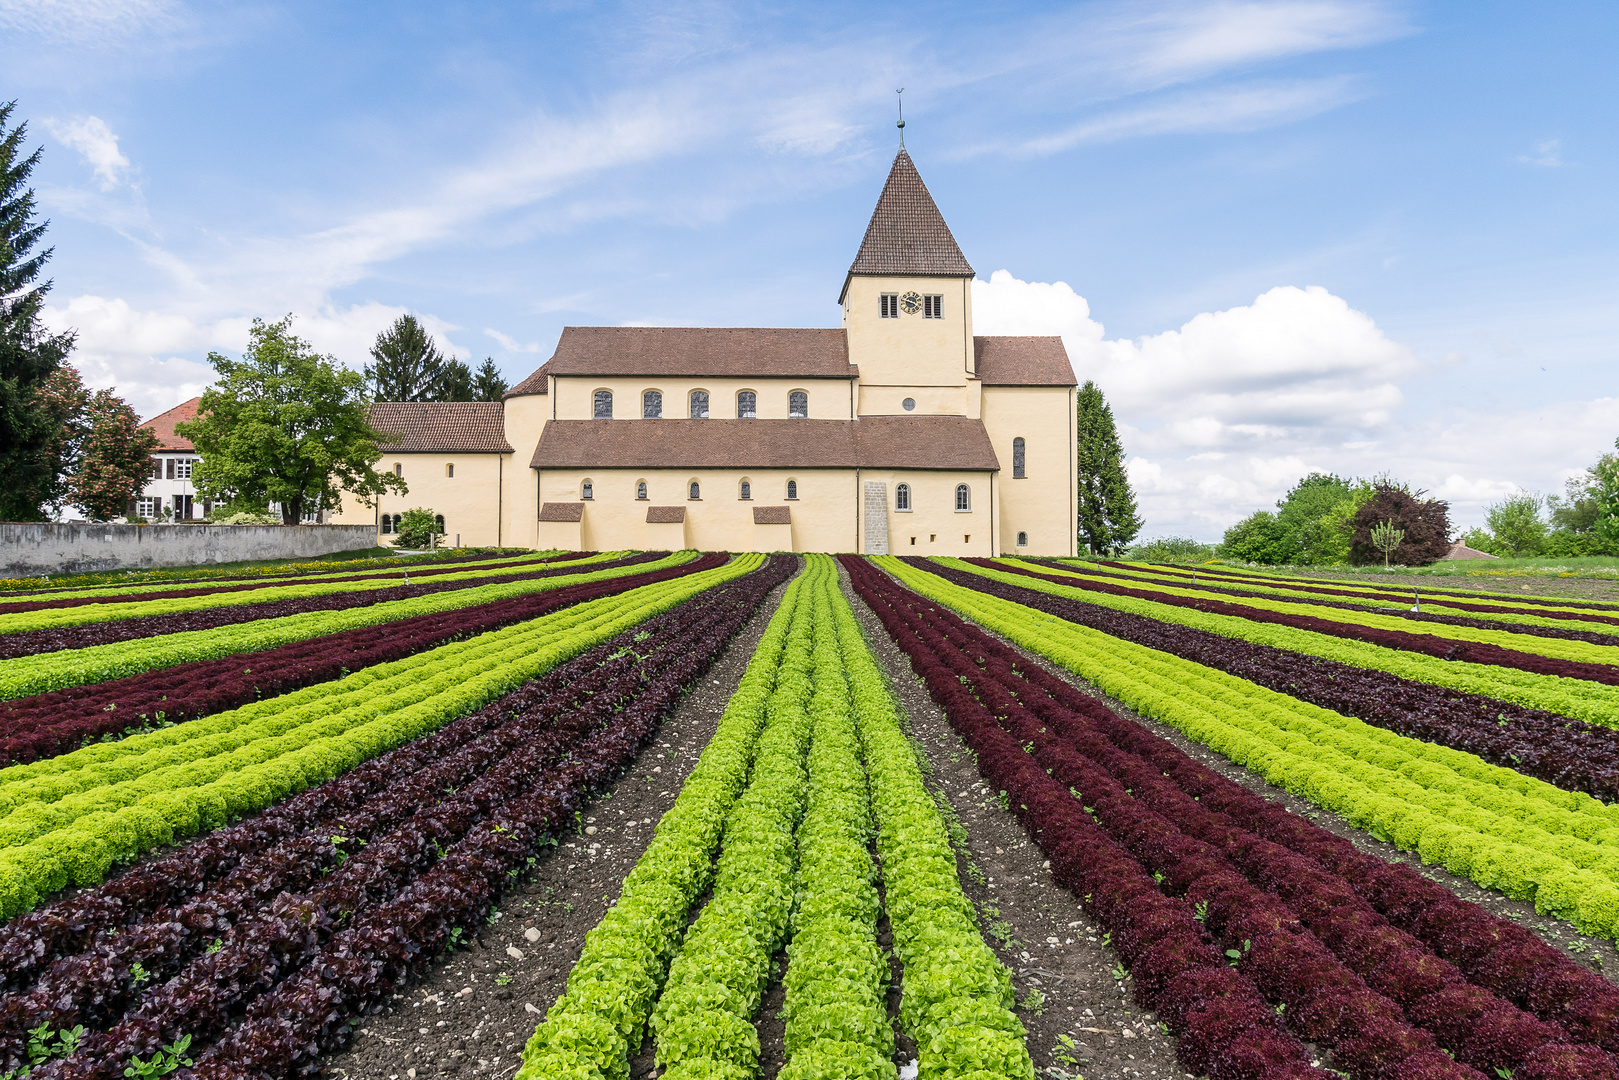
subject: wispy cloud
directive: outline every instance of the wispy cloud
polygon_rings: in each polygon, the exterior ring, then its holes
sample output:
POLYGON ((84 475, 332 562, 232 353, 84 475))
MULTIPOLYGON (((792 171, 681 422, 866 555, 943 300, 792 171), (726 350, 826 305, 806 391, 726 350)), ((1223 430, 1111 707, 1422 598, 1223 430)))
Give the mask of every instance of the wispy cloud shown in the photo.
POLYGON ((519 342, 514 338, 493 328, 485 328, 483 332, 501 345, 504 350, 510 353, 539 353, 543 347, 535 341, 525 344, 519 342))
POLYGON ((1561 167, 1565 164, 1561 155, 1560 139, 1554 138, 1536 143, 1534 155, 1519 155, 1516 160, 1520 163, 1541 167, 1554 168, 1561 167))
POLYGON ((0 0, 0 29, 40 37, 52 42, 94 46, 116 41, 130 34, 173 25, 179 21, 180 6, 167 0, 0 0))
POLYGON ((93 169, 103 191, 109 191, 124 181, 124 175, 130 166, 130 161, 120 150, 117 137, 102 119, 92 114, 67 120, 48 119, 43 122, 53 136, 66 147, 77 151, 93 169))

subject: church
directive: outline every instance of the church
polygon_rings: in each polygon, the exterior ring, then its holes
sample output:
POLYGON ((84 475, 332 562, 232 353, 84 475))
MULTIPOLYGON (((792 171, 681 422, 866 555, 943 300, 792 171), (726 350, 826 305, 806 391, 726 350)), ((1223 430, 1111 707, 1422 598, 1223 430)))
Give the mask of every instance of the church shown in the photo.
POLYGON ((425 506, 442 519, 447 543, 583 550, 680 549, 972 556, 1076 554, 1077 480, 1074 374, 1060 337, 973 335, 970 267, 906 150, 900 148, 838 298, 842 326, 834 329, 566 327, 551 358, 495 403, 377 403, 371 423, 388 436, 379 465, 407 481, 408 495, 385 494, 370 508, 349 496, 332 520, 342 524, 374 523, 384 544, 404 509, 425 506))

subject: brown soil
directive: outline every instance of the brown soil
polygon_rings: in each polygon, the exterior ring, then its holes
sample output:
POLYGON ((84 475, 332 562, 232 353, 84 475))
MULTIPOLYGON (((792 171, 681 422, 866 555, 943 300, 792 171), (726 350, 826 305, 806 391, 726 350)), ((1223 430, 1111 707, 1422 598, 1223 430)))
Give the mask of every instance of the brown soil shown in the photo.
MULTIPOLYGON (((520 1063, 522 1048, 545 1012, 561 993, 588 931, 596 925, 652 837, 654 825, 669 808, 708 741, 784 591, 783 585, 766 600, 696 687, 691 690, 626 772, 583 812, 582 831, 569 834, 543 853, 530 875, 503 898, 497 920, 468 945, 437 960, 425 981, 398 993, 384 1013, 359 1019, 350 1047, 328 1058, 329 1075, 354 1080, 426 1080, 438 1077, 511 1077, 520 1063)), ((651 1040, 631 1066, 634 1080, 652 1075, 651 1040)))

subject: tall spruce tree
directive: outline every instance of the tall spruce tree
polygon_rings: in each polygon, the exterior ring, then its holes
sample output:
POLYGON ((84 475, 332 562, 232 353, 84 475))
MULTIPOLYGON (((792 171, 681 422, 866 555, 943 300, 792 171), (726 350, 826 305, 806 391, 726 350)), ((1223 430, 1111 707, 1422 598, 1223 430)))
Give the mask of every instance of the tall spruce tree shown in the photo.
POLYGON ((1087 381, 1078 393, 1077 412, 1079 500, 1077 534, 1094 555, 1117 554, 1138 535, 1144 523, 1137 513, 1136 501, 1124 469, 1123 453, 1111 410, 1102 392, 1093 381, 1087 381))
POLYGON ((430 400, 449 402, 469 402, 475 400, 474 375, 469 366, 459 359, 447 358, 441 366, 430 400))
POLYGON ((375 401, 404 402, 449 400, 442 396, 446 358, 425 328, 412 314, 400 315, 390 327, 379 334, 371 350, 374 364, 364 366, 364 377, 375 401))
POLYGON ((51 381, 75 343, 72 332, 50 335, 40 324, 39 313, 51 283, 38 278, 53 250, 34 251, 48 223, 35 221, 35 195, 26 182, 41 156, 41 148, 23 156, 26 122, 8 128, 16 101, 0 104, 0 478, 0 520, 41 520, 43 505, 59 500, 67 486, 62 449, 66 441, 62 411, 52 407, 51 381))
POLYGON ((476 371, 473 382, 475 400, 483 402, 494 402, 502 400, 510 386, 500 373, 491 356, 487 357, 476 371))

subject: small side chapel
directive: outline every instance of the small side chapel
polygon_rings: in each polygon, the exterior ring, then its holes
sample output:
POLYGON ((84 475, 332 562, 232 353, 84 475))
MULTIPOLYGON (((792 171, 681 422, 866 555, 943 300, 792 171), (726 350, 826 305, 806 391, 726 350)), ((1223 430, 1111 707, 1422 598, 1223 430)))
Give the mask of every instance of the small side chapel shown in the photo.
POLYGON ((1074 373, 1058 337, 974 336, 969 265, 908 154, 900 148, 839 296, 843 325, 835 329, 567 327, 552 357, 497 403, 378 403, 372 424, 393 436, 379 465, 408 481, 407 496, 384 495, 373 509, 345 500, 338 523, 375 521, 383 542, 404 509, 423 505, 441 516, 451 543, 582 550, 645 549, 848 552, 967 556, 1076 554, 1077 481, 1074 373))

